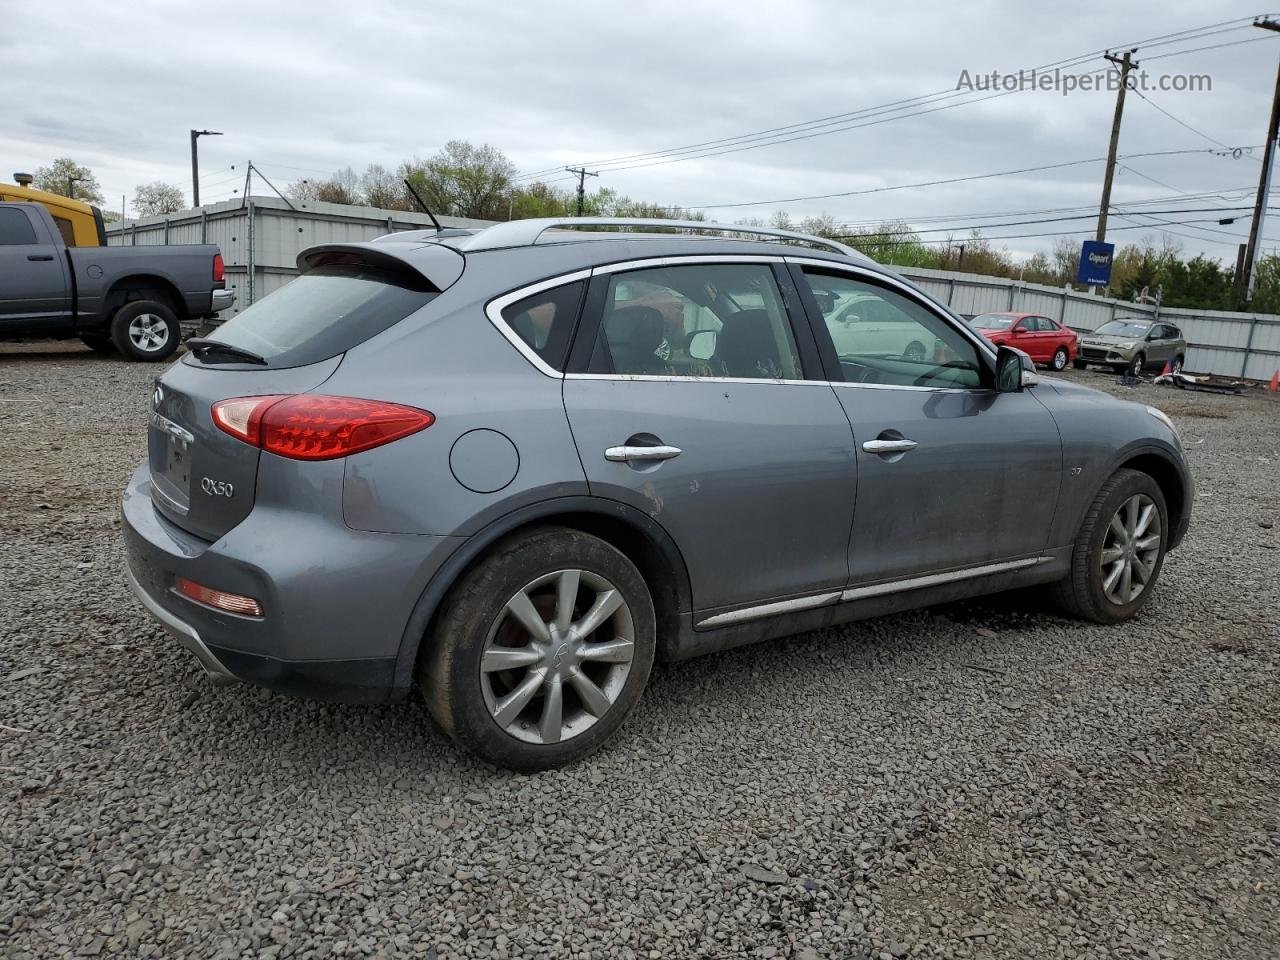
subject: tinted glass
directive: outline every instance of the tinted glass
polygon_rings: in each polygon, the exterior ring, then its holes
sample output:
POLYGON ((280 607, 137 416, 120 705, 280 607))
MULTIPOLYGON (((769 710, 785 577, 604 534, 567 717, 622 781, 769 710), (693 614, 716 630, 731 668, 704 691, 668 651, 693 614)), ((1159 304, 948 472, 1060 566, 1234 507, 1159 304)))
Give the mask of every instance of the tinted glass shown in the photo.
POLYGON ((538 293, 510 305, 501 312, 508 326, 544 362, 557 369, 563 369, 566 352, 573 332, 585 284, 579 281, 538 293))
POLYGON ((1131 338, 1140 338, 1145 337, 1150 326, 1148 322, 1140 321, 1112 320, 1097 327, 1093 332, 1099 335, 1108 336, 1117 336, 1131 338))
POLYGON ((24 211, 12 208, 2 208, 0 212, 0 245, 28 245, 37 243, 35 231, 24 211))
POLYGON ((611 276, 591 371, 634 375, 683 376, 795 380, 804 377, 787 315, 770 267, 765 264, 697 264, 618 273, 611 276))
POLYGON ((982 367, 976 346, 947 320, 913 300, 893 290, 844 275, 825 274, 806 269, 805 276, 822 312, 846 382, 939 387, 980 387, 982 367))
POLYGON ((327 266, 308 272, 236 315, 210 335, 210 339, 239 346, 262 356, 271 367, 288 367, 318 362, 342 353, 395 324, 434 299, 439 294, 419 279, 362 266, 327 266))
POLYGON ((75 246, 74 228, 71 222, 65 218, 54 216, 54 222, 63 240, 67 246, 75 246))
POLYGON ((1013 323, 1015 318, 1009 315, 995 314, 985 314, 974 317, 971 324, 979 329, 998 330, 1008 329, 1013 323))

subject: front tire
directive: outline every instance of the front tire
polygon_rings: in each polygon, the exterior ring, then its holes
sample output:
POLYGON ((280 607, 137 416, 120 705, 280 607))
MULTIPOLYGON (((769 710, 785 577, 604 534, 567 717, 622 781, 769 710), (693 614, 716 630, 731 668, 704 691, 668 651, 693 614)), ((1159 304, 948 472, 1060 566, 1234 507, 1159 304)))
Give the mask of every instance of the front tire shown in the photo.
POLYGON ((137 300, 126 303, 117 310, 112 320, 111 329, 112 340, 122 355, 131 360, 146 362, 160 362, 173 355, 179 344, 181 337, 180 323, 174 311, 164 303, 152 300, 137 300))
POLYGON ((1145 367, 1146 359, 1144 353, 1138 353, 1133 359, 1128 369, 1128 373, 1134 377, 1139 377, 1142 373, 1145 367))
POLYGON ((1109 478, 1099 491, 1084 518, 1074 544, 1071 569, 1067 577, 1053 586, 1056 602, 1072 615, 1098 623, 1115 624, 1132 618, 1147 601, 1160 574, 1166 551, 1169 526, 1165 499, 1157 483, 1148 474, 1123 468, 1109 478))
POLYGON ((1073 368, 1077 370, 1084 370, 1087 366, 1087 362, 1079 359, 1075 359, 1072 363, 1073 368))
POLYGON ((1051 368, 1055 371, 1061 371, 1065 369, 1068 363, 1069 356, 1066 347, 1059 347, 1052 356, 1050 363, 1051 368))
POLYGON ((495 765, 525 772, 559 767, 593 753, 616 732, 636 705, 647 682, 656 652, 656 625, 651 596, 641 574, 626 556, 604 541, 579 531, 550 527, 523 534, 500 545, 454 587, 429 636, 418 667, 422 695, 434 719, 457 743, 495 765))

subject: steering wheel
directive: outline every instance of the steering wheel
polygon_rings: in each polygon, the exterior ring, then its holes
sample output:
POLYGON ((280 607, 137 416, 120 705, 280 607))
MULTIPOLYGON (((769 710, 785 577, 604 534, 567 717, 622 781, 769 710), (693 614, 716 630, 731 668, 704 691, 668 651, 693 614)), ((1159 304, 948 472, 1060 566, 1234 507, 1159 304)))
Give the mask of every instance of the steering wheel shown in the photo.
POLYGON ((945 369, 954 368, 969 370, 973 369, 972 364, 967 361, 961 360, 950 360, 940 364, 936 365, 929 371, 919 376, 913 381, 913 385, 918 386, 927 386, 929 381, 935 379, 939 372, 945 369))

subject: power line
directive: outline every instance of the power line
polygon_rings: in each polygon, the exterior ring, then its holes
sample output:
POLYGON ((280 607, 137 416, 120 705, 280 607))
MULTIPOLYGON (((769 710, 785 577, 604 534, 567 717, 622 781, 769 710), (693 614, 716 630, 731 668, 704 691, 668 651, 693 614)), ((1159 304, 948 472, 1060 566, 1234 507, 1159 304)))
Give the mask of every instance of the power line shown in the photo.
MULTIPOLYGON (((952 184, 1063 168, 1105 161, 1107 157, 1095 157, 975 175, 947 178, 916 183, 892 185, 835 193, 763 200, 695 205, 682 205, 684 209, 699 210, 774 205, 804 201, 830 199, 879 193, 899 190, 952 184)), ((1200 148, 1146 152, 1127 155, 1119 159, 1209 153, 1214 151, 1200 148)))
MULTIPOLYGON (((925 223, 997 217, 1038 215, 1080 212, 1095 209, 1093 204, 1060 207, 1027 209, 1014 211, 989 211, 965 213, 921 215, 905 215, 895 219, 912 223, 925 223)), ((1225 202, 1246 200, 1254 188, 1247 186, 1193 194, 1189 194, 1178 191, 1179 196, 1159 196, 1119 202, 1124 207, 1198 200, 1218 199, 1225 202), (1241 197, 1230 197, 1225 194, 1240 192, 1241 197)), ((875 225, 887 222, 884 217, 839 221, 841 226, 850 227, 875 225)))
MULTIPOLYGON (((692 159, 766 146, 838 132, 858 126, 840 126, 845 121, 886 112, 900 112, 899 116, 890 119, 902 119, 964 104, 952 104, 933 110, 904 113, 910 107, 966 95, 962 91, 944 90, 839 114, 778 126, 743 134, 642 153, 624 155, 596 161, 590 165, 599 168, 639 160, 663 158, 662 162, 675 162, 678 155, 704 151, 681 159, 692 159), (783 134, 804 130, 802 136, 781 138, 783 134), (720 150, 706 149, 731 145, 730 149, 720 150), (825 125, 836 128, 814 132, 825 125)), ((1120 45, 1124 47, 1169 45, 1247 28, 1252 18, 1235 18, 1120 45)), ((1099 50, 1032 68, 1036 72, 1079 65, 1106 51, 1099 50)), ((555 166, 520 175, 517 179, 529 179, 561 169, 555 166)), ((658 164, 654 163, 636 163, 619 169, 630 169, 658 164)), ((963 103, 978 102, 991 96, 968 100, 963 103)), ((995 94, 1004 95, 1021 91, 1016 89, 995 94)))

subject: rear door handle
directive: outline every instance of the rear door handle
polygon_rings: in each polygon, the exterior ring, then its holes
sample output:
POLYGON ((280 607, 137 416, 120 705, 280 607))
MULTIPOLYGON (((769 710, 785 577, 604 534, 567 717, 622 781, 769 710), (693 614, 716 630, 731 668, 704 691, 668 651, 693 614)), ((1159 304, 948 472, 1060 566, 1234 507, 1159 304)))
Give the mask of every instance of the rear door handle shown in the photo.
POLYGON ((54 259, 53 255, 47 254, 32 254, 27 256, 28 261, 51 261, 54 259))
POLYGON ((863 448, 866 452, 879 455, 909 452, 918 446, 917 442, 904 438, 902 439, 880 439, 864 441, 863 448))
POLYGON ((649 461, 662 461, 671 459, 680 455, 683 451, 675 446, 663 445, 646 446, 640 445, 622 445, 607 448, 604 453, 605 459, 612 462, 649 461))

